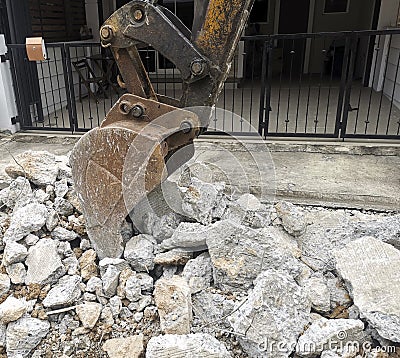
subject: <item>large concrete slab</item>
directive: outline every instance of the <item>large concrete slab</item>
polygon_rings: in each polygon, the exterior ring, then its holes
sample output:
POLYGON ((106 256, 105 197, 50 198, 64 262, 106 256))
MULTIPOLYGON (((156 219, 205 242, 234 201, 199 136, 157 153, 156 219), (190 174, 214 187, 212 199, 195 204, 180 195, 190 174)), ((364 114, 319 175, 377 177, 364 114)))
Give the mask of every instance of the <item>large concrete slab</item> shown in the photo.
MULTIPOLYGON (((196 142, 196 160, 209 162, 225 171, 221 178, 229 181, 231 186, 241 188, 259 194, 260 184, 267 184, 268 189, 275 188, 276 198, 289 200, 297 203, 328 206, 400 211, 400 144, 360 143, 346 143, 338 142, 328 143, 306 142, 269 142, 243 139, 239 141, 235 141, 210 137, 205 137, 196 142)), ((21 134, 13 136, 0 136, 0 179, 5 177, 4 167, 13 160, 13 156, 26 150, 46 150, 55 154, 67 154, 80 136, 46 135, 32 135, 21 134)))

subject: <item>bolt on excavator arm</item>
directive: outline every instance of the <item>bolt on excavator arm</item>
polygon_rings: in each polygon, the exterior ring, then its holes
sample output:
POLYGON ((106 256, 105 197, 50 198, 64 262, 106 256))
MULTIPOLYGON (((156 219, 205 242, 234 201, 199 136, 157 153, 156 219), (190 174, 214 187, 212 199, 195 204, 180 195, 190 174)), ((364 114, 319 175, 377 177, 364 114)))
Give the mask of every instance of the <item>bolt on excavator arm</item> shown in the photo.
POLYGON ((122 253, 121 225, 131 210, 150 192, 160 185, 172 171, 190 159, 194 152, 193 140, 207 128, 212 107, 216 102, 229 72, 236 47, 246 23, 254 0, 196 0, 192 32, 169 10, 152 2, 140 0, 134 0, 117 10, 103 25, 100 30, 101 42, 104 47, 110 47, 120 71, 119 84, 128 92, 120 97, 99 127, 93 129, 82 137, 73 149, 70 159, 75 188, 83 207, 88 234, 100 257, 119 257, 122 253), (174 64, 182 76, 183 95, 178 99, 160 95, 155 92, 138 52, 138 47, 150 45, 174 64), (173 166, 167 165, 168 159, 178 150, 183 149, 178 157, 173 166), (191 110, 199 106, 202 110, 191 110))

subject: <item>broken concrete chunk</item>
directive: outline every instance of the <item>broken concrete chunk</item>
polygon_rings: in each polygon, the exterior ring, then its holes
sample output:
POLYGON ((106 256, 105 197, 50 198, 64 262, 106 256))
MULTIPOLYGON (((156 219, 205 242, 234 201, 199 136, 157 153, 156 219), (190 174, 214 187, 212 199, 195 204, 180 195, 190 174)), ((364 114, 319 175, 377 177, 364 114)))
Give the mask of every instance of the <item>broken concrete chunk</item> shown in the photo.
POLYGON ((102 290, 102 282, 100 278, 98 277, 91 277, 86 284, 86 291, 89 292, 101 292, 102 290))
POLYGON ((51 232, 52 231, 57 227, 59 220, 59 216, 55 210, 50 208, 48 216, 45 223, 47 230, 51 232))
POLYGON ((70 185, 72 182, 72 173, 69 161, 69 152, 68 155, 58 156, 56 158, 57 163, 59 167, 59 173, 57 179, 61 180, 66 179, 70 185))
POLYGON ((17 320, 25 314, 27 310, 27 304, 25 299, 18 299, 10 295, 4 302, 0 304, 0 320, 1 324, 7 324, 13 321, 17 320))
POLYGON ((59 278, 65 274, 66 270, 62 263, 61 258, 58 253, 58 242, 51 239, 40 239, 37 244, 29 248, 26 264, 28 269, 25 283, 28 285, 33 283, 37 283, 42 285, 56 282, 59 278))
POLYGON ((64 198, 58 197, 54 199, 54 208, 55 210, 59 215, 68 217, 68 216, 73 214, 74 210, 74 208, 72 204, 64 198))
POLYGON ((400 250, 400 215, 395 215, 381 218, 374 220, 364 221, 358 222, 354 224, 355 228, 354 229, 356 237, 371 236, 381 240, 386 243, 390 244, 396 248, 400 250))
POLYGON ((98 272, 98 269, 96 264, 96 260, 97 256, 95 251, 92 249, 85 251, 79 259, 79 265, 81 272, 82 279, 86 282, 86 281, 95 276, 97 276, 98 272))
POLYGON ((124 294, 128 300, 132 302, 136 302, 143 298, 142 293, 149 293, 153 288, 153 278, 145 273, 133 273, 126 279, 125 286, 125 290, 124 294))
POLYGON ((178 214, 174 213, 170 213, 163 215, 159 217, 155 213, 149 212, 144 215, 142 222, 143 229, 143 233, 151 235, 158 241, 156 242, 161 242, 166 239, 171 237, 176 229, 179 225, 182 220, 178 214))
POLYGON ((244 194, 236 201, 240 206, 241 208, 247 211, 258 211, 262 209, 262 205, 258 198, 257 199, 254 195, 246 193, 248 194, 244 194))
POLYGON ((3 324, 0 324, 0 348, 5 349, 6 345, 6 330, 7 326, 3 324))
POLYGON ((304 213, 302 209, 290 203, 282 201, 275 205, 275 208, 285 230, 290 234, 294 236, 298 236, 304 233, 306 229, 306 224, 305 217, 304 213))
POLYGON ((190 333, 190 330, 192 318, 192 309, 190 288, 184 278, 178 276, 174 276, 170 279, 162 278, 156 282, 154 293, 154 298, 159 312, 161 329, 163 333, 170 334, 186 334, 190 333))
POLYGON ((323 318, 315 321, 312 324, 299 339, 296 348, 296 353, 302 357, 318 357, 324 350, 328 350, 332 348, 336 348, 345 347, 350 342, 359 341, 362 337, 362 332, 364 328, 364 324, 361 320, 343 319, 334 319, 330 320, 323 318), (337 346, 332 346, 332 342, 337 342, 337 346))
POLYGON ((212 266, 210 257, 208 253, 204 253, 193 259, 188 261, 183 270, 182 276, 186 279, 190 288, 192 294, 199 292, 207 288, 211 285, 213 274, 212 270, 212 266))
POLYGON ((270 225, 271 221, 271 209, 262 204, 254 195, 250 194, 243 194, 239 199, 234 202, 229 202, 228 207, 224 213, 221 219, 228 219, 243 225, 249 226, 253 228, 262 228, 270 225))
POLYGON ((121 299, 126 298, 125 289, 126 283, 129 277, 135 274, 134 273, 131 268, 124 268, 121 272, 119 278, 119 284, 117 288, 117 294, 121 299))
POLYGON ((195 162, 186 163, 180 168, 180 172, 175 174, 178 175, 179 173, 179 177, 177 178, 178 184, 183 187, 188 187, 192 182, 193 177, 198 179, 206 183, 212 183, 216 182, 213 174, 212 169, 208 163, 200 162, 196 160, 195 162))
POLYGON ((0 297, 1 297, 7 293, 9 292, 11 285, 10 279, 8 275, 0 273, 0 297))
POLYGON ((74 255, 74 253, 71 247, 71 244, 67 241, 62 241, 58 243, 58 253, 63 257, 70 257, 74 255))
POLYGON ((76 312, 79 318, 82 323, 83 327, 90 329, 92 329, 96 324, 100 316, 102 309, 102 305, 98 303, 92 302, 85 302, 85 303, 77 306, 76 308, 76 312))
POLYGON ((26 245, 31 246, 35 245, 39 240, 39 237, 35 235, 31 234, 30 234, 26 236, 24 240, 25 240, 26 245))
POLYGON ((240 225, 229 220, 223 220, 212 225, 213 228, 212 235, 206 235, 206 241, 214 270, 214 281, 216 286, 224 290, 229 290, 244 291, 252 287, 253 281, 264 269, 269 268, 282 269, 288 271, 294 278, 302 274, 303 267, 297 259, 301 254, 293 238, 288 235, 277 227, 270 227, 256 230, 240 225))
POLYGON ((302 285, 310 298, 312 303, 312 307, 319 312, 329 312, 331 309, 330 291, 329 290, 326 279, 321 275, 315 275, 305 280, 302 285))
POLYGON ((311 303, 303 289, 297 285, 293 278, 285 272, 274 270, 266 270, 256 278, 254 288, 248 295, 247 299, 239 304, 228 319, 230 324, 234 330, 243 349, 251 357, 280 357, 288 357, 294 348, 298 337, 310 320, 311 303))
POLYGON ((110 358, 137 358, 141 357, 144 350, 144 338, 143 334, 138 334, 140 335, 131 336, 124 338, 118 338, 110 339, 105 342, 103 346, 103 350, 107 352, 107 353, 110 358))
POLYGON ((157 242, 152 236, 143 234, 134 237, 129 240, 126 245, 124 252, 124 257, 135 271, 140 272, 147 272, 151 271, 154 267, 154 254, 155 246, 157 242))
POLYGON ((114 296, 110 298, 109 302, 110 308, 114 317, 118 316, 121 311, 122 307, 122 302, 121 298, 117 296, 114 296))
POLYGON ((209 233, 216 231, 212 229, 213 225, 209 226, 205 226, 198 223, 192 223, 182 222, 174 232, 171 238, 164 240, 161 244, 161 248, 165 250, 176 249, 174 248, 185 249, 189 251, 201 251, 207 249, 206 242, 206 238, 209 233))
POLYGON ((360 312, 360 317, 367 320, 371 326, 375 328, 381 337, 392 342, 400 343, 400 318, 399 314, 389 314, 385 312, 368 312, 364 310, 360 312))
POLYGON ((68 183, 66 179, 65 178, 58 181, 56 181, 54 185, 54 192, 56 196, 57 197, 64 198, 65 196, 68 192, 68 183))
POLYGON ((123 291, 123 296, 124 296, 131 302, 136 302, 140 300, 143 296, 141 290, 140 283, 137 279, 133 273, 127 280, 126 280, 123 291))
POLYGON ((157 264, 166 266, 171 265, 183 265, 187 263, 193 256, 194 255, 190 252, 187 251, 176 249, 173 250, 157 254, 154 259, 154 263, 157 264))
POLYGON ((27 271, 26 273, 25 265, 22 263, 15 263, 17 264, 13 264, 6 267, 7 274, 9 275, 10 279, 13 284, 21 284, 25 283, 26 277, 27 271))
POLYGON ((79 265, 78 260, 75 255, 72 255, 62 260, 62 262, 66 269, 68 275, 75 275, 79 273, 78 271, 78 267, 79 265))
POLYGON ((81 284, 81 277, 76 275, 72 276, 67 275, 61 278, 57 284, 49 291, 47 295, 43 301, 43 307, 58 308, 66 306, 71 305, 78 300, 81 295, 80 282, 81 284))
POLYGON ((101 275, 103 275, 106 271, 110 265, 113 266, 120 272, 125 269, 129 269, 130 268, 129 264, 126 260, 117 258, 104 258, 99 262, 100 274, 101 275))
POLYGON ((115 266, 111 265, 109 265, 107 269, 101 277, 103 285, 103 291, 105 296, 107 297, 111 297, 115 295, 117 290, 118 283, 120 272, 115 266))
POLYGON ((28 252, 25 246, 17 243, 17 242, 10 241, 6 243, 3 256, 3 264, 4 266, 8 266, 15 263, 21 262, 25 259, 28 254, 28 252))
POLYGON ((23 177, 19 177, 11 182, 10 186, 0 191, 0 205, 4 205, 12 209, 17 210, 35 201, 35 199, 29 181, 23 177))
POLYGON ((13 178, 20 176, 25 176, 34 184, 38 186, 54 185, 60 169, 56 163, 56 157, 52 154, 45 151, 26 151, 17 155, 15 159, 16 163, 10 165, 5 168, 6 173, 13 178))
POLYGON ((204 290, 192 296, 193 313, 196 320, 200 321, 203 328, 208 327, 209 331, 208 333, 215 333, 215 328, 226 329, 230 329, 230 325, 224 317, 228 317, 234 310, 235 305, 237 302, 231 297, 228 298, 226 295, 208 290, 204 290))
POLYGON ((16 358, 19 357, 26 357, 30 356, 30 352, 34 349, 47 334, 50 328, 50 323, 36 318, 27 317, 23 317, 18 320, 9 324, 6 331, 6 346, 7 356, 16 358))
POLYGON ((336 264, 337 270, 341 276, 349 285, 350 293, 354 301, 355 306, 359 308, 361 318, 365 318, 378 332, 380 336, 394 342, 400 342, 400 251, 396 249, 392 246, 372 237, 365 237, 356 240, 348 244, 342 249, 335 252, 336 264))
POLYGON ((342 280, 335 276, 330 272, 329 272, 324 275, 326 279, 326 283, 330 294, 331 308, 332 310, 339 306, 348 307, 352 304, 351 298, 342 280))
POLYGON ((197 221, 198 222, 206 225, 212 223, 213 220, 221 218, 226 208, 227 202, 225 195, 224 196, 225 183, 212 183, 214 184, 205 183, 193 176, 189 187, 183 187, 179 188, 182 193, 182 211, 184 215, 197 221))
POLYGON ((299 246, 302 251, 302 260, 315 271, 333 271, 335 268, 333 253, 353 240, 353 232, 351 228, 351 224, 347 216, 340 212, 332 211, 318 211, 308 215, 309 224, 305 233, 298 237, 299 246))
POLYGON ((42 189, 38 189, 34 191, 34 196, 37 202, 42 204, 46 204, 50 199, 50 195, 47 193, 42 189))
POLYGON ((227 350, 223 343, 219 342, 216 338, 208 334, 204 334, 196 333, 198 334, 180 335, 172 335, 168 334, 151 338, 147 345, 146 358, 181 357, 186 357, 207 358, 211 357, 226 358, 232 358, 232 355, 227 350))
POLYGON ((13 213, 11 220, 10 226, 5 233, 3 238, 4 242, 9 241, 19 241, 29 234, 38 230, 43 227, 46 221, 48 215, 48 211, 45 205, 41 204, 32 203, 22 207, 13 213))
POLYGON ((63 241, 71 241, 76 239, 77 237, 78 239, 78 234, 73 231, 65 229, 66 228, 60 227, 56 227, 52 232, 51 234, 53 239, 63 241))
POLYGON ((83 213, 83 209, 79 200, 77 194, 75 190, 70 188, 68 192, 65 197, 68 202, 69 203, 71 204, 77 213, 81 214, 83 213))

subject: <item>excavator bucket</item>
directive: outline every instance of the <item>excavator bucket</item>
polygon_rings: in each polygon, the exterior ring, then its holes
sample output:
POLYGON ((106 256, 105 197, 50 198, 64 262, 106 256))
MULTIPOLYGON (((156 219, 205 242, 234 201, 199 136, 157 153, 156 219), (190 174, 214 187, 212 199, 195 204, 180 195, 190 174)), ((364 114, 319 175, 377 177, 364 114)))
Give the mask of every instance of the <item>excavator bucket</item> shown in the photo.
POLYGON ((105 23, 100 30, 103 47, 111 47, 122 77, 119 82, 128 91, 115 104, 100 126, 85 134, 74 147, 70 159, 75 188, 83 207, 88 235, 100 257, 120 257, 123 252, 121 230, 121 225, 131 210, 149 193, 162 183, 174 169, 188 160, 193 154, 193 140, 207 128, 212 107, 216 101, 229 71, 235 48, 247 20, 253 0, 212 0, 208 3, 198 0, 196 4, 197 17, 191 33, 176 16, 166 9, 147 1, 134 0, 116 11, 105 23), (183 94, 180 99, 170 98, 156 94, 138 54, 137 45, 149 44, 176 65, 182 76, 183 94), (168 158, 181 148, 186 148, 177 165, 174 157, 175 168, 168 167, 168 158), (183 108, 202 105, 203 110, 196 111, 183 108))

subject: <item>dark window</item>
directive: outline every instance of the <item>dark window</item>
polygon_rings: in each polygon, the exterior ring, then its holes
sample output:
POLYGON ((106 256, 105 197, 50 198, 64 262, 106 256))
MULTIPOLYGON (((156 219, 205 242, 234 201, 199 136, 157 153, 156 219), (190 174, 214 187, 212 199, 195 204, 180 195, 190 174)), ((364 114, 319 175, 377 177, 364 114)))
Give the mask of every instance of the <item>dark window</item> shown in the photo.
POLYGON ((44 38, 46 42, 70 41, 81 40, 80 30, 82 26, 86 25, 85 0, 29 0, 29 7, 31 19, 32 31, 32 36, 40 36, 44 38))
POLYGON ((325 13, 343 13, 347 12, 348 8, 348 0, 325 0, 324 14, 325 13))
POLYGON ((249 21, 249 23, 267 23, 269 19, 269 0, 255 0, 250 16, 249 21))

